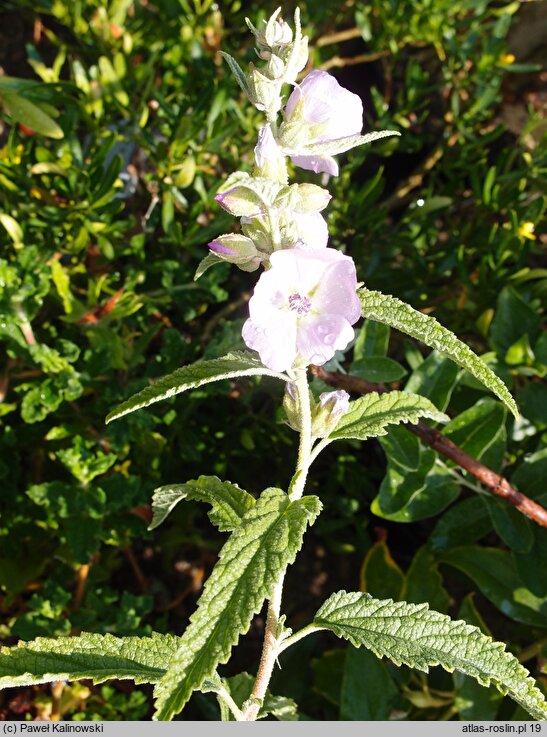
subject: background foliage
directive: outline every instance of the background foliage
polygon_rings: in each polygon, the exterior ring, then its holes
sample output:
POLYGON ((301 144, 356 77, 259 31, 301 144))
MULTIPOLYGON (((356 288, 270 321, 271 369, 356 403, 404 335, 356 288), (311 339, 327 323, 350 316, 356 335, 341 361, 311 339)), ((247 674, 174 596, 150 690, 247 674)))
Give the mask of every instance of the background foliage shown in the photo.
MULTIPOLYGON (((286 487, 296 447, 292 431, 280 421, 280 387, 269 379, 216 383, 104 426, 107 411, 153 379, 184 364, 242 347, 240 333, 253 277, 220 264, 195 283, 192 277, 211 237, 231 229, 233 220, 212 200, 221 181, 236 168, 249 169, 260 115, 246 102, 217 52, 221 47, 244 63, 254 57, 243 18, 269 17, 276 4, 224 2, 221 9, 208 0, 87 0, 76 3, 22 1, 2 11, 0 64, 10 80, 0 76, 2 123, 0 158, 0 556, 1 636, 6 642, 86 631, 124 635, 182 631, 223 540, 197 504, 180 505, 161 529, 147 533, 153 488, 214 473, 256 493, 267 486, 286 487)), ((544 3, 427 0, 373 1, 365 3, 300 3, 305 30, 312 39, 310 65, 327 69, 365 100, 366 129, 398 128, 404 135, 348 153, 339 178, 329 180, 331 244, 351 254, 367 287, 390 293, 433 315, 484 356, 512 390, 523 416, 517 421, 457 366, 373 322, 363 324, 353 349, 327 366, 424 394, 453 418, 444 433, 472 455, 509 478, 520 491, 546 504, 547 340, 541 330, 547 273, 540 260, 546 150, 540 135, 540 57, 535 46, 536 12, 544 3)), ((541 682, 545 660, 547 593, 545 532, 474 484, 403 428, 395 428, 379 441, 338 443, 323 454, 312 472, 310 492, 320 495, 325 508, 289 578, 285 602, 293 627, 306 622, 329 593, 344 587, 419 603, 464 619, 505 642, 541 682)), ((523 719, 513 703, 463 677, 434 670, 428 675, 397 668, 321 633, 288 651, 271 691, 296 700, 303 718, 523 719)), ((0 714, 5 718, 57 715, 71 719, 146 719, 150 713, 150 688, 117 683, 95 687, 84 684, 7 690, 0 697, 0 714)), ((255 670, 261 636, 258 622, 236 652, 228 674, 255 670)), ((219 718, 214 696, 194 696, 188 718, 219 718)))

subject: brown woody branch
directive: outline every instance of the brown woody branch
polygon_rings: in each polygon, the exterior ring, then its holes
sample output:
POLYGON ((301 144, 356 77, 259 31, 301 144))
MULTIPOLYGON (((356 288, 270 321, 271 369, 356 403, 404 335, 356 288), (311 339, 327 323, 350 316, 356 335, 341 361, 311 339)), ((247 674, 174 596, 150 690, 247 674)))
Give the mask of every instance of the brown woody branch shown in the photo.
MULTIPOLYGON (((491 491, 495 495, 500 497, 514 506, 523 514, 543 527, 547 527, 547 510, 511 486, 508 481, 469 455, 440 432, 420 420, 417 424, 406 423, 404 427, 415 434, 424 442, 438 452, 448 458, 467 471, 491 491)), ((323 381, 331 386, 360 394, 366 394, 373 391, 382 393, 388 390, 383 384, 373 384, 357 377, 327 371, 314 365, 312 372, 323 381)))

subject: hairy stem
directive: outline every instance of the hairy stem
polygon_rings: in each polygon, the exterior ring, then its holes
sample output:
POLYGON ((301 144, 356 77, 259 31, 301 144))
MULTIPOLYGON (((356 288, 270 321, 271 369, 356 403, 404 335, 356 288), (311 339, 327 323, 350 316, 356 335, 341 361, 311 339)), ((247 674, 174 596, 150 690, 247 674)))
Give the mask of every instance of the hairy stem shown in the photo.
POLYGON ((283 576, 276 585, 268 604, 268 609, 262 653, 258 671, 251 697, 252 703, 242 714, 242 721, 255 721, 264 698, 270 681, 278 654, 278 629, 283 582, 283 576))
POLYGON ((291 482, 289 493, 291 500, 299 499, 303 493, 309 467, 311 463, 312 440, 311 427, 311 409, 307 376, 307 368, 296 369, 296 381, 295 381, 298 397, 300 416, 300 442, 298 454, 298 459, 296 471, 291 482))
MULTIPOLYGON (((276 585, 269 601, 262 653, 257 675, 250 700, 251 704, 242 714, 241 721, 255 721, 264 698, 272 675, 276 660, 281 650, 286 648, 287 644, 283 644, 279 637, 279 622, 284 575, 276 585)), ((295 370, 296 377, 295 382, 298 395, 300 430, 300 439, 296 471, 291 482, 289 495, 291 500, 299 499, 303 493, 309 467, 312 461, 311 409, 306 367, 295 370)))

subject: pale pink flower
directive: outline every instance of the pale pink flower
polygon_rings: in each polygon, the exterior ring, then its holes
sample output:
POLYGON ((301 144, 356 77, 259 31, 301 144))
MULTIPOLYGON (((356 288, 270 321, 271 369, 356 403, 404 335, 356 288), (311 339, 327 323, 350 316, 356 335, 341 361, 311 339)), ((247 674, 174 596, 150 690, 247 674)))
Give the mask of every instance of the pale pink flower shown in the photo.
POLYGON ((299 240, 298 245, 303 248, 317 249, 320 248, 326 248, 329 235, 327 222, 319 212, 307 213, 296 213, 292 212, 292 218, 296 225, 299 240))
MULTIPOLYGON (((289 145, 292 150, 298 149, 298 145, 309 145, 331 141, 360 134, 363 124, 363 107, 361 99, 355 94, 342 87, 333 76, 324 71, 314 70, 294 89, 287 102, 285 109, 287 124, 301 122, 302 128, 295 142, 289 145)), ((332 156, 322 154, 300 155, 291 152, 291 159, 297 165, 316 173, 323 172, 338 176, 338 165, 332 156)))
POLYGON ((290 369, 298 359, 310 364, 322 365, 333 357, 336 350, 343 350, 354 337, 353 325, 360 317, 360 303, 356 293, 357 284, 355 266, 352 259, 331 248, 309 249, 294 248, 274 252, 270 258, 271 268, 261 275, 249 304, 250 316, 243 326, 242 336, 247 346, 257 351, 264 365, 272 370, 279 371, 290 369))
POLYGON ((287 172, 285 157, 277 143, 272 132, 270 123, 261 127, 258 136, 258 140, 254 150, 256 164, 262 175, 280 181, 286 180, 287 172))

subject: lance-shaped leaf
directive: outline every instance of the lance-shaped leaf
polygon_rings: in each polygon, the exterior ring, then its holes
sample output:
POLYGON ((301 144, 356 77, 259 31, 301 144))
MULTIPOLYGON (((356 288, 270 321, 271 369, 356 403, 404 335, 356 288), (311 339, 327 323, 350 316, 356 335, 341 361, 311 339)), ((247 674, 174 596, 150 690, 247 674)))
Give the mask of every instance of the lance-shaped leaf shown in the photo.
POLYGON ((294 149, 288 148, 284 148, 286 155, 296 155, 300 156, 305 155, 334 155, 342 153, 361 145, 367 144, 386 137, 397 136, 401 136, 400 132, 388 130, 374 132, 364 135, 358 135, 350 136, 314 144, 299 146, 294 149))
POLYGON ((362 313, 364 317, 378 321, 397 329, 415 338, 445 354, 456 363, 468 371, 485 386, 498 396, 517 418, 518 410, 516 404, 504 383, 466 344, 462 342, 450 331, 444 327, 434 318, 421 313, 402 301, 391 296, 363 288, 358 291, 362 305, 362 313))
POLYGON ((331 439, 357 439, 361 440, 386 434, 386 429, 388 425, 410 422, 415 423, 422 417, 441 422, 448 422, 450 418, 438 410, 426 397, 404 392, 394 391, 379 395, 374 391, 350 403, 348 411, 343 415, 329 437, 331 439))
POLYGON ((163 522, 177 504, 184 499, 200 501, 211 504, 212 508, 208 514, 210 520, 222 532, 233 530, 239 525, 244 514, 256 504, 253 496, 235 484, 221 481, 217 476, 201 476, 197 479, 189 481, 183 484, 168 485, 158 488, 154 491, 152 503, 153 518, 148 530, 156 528, 163 522))
POLYGON ((104 635, 85 633, 80 636, 53 639, 47 638, 38 638, 30 642, 20 642, 17 646, 0 648, 0 688, 31 685, 62 680, 92 679, 97 684, 109 679, 130 679, 137 683, 155 683, 164 675, 169 661, 181 640, 173 635, 154 633, 148 637, 115 637, 109 634, 104 635))
POLYGON ((220 55, 225 59, 229 66, 232 73, 242 90, 250 97, 250 90, 247 79, 243 71, 237 61, 230 55, 223 51, 219 51, 220 55))
POLYGON ((210 252, 199 263, 194 276, 194 281, 197 281, 208 269, 217 264, 221 263, 225 263, 225 261, 212 252, 210 252))
POLYGON ((473 677, 483 686, 494 684, 502 693, 507 694, 537 719, 547 719, 547 703, 527 671, 512 654, 505 651, 505 644, 494 641, 477 628, 462 621, 453 621, 448 616, 429 610, 428 605, 375 599, 366 593, 340 591, 332 595, 317 612, 311 629, 327 629, 348 640, 355 646, 364 646, 370 649, 379 657, 388 657, 398 665, 403 664, 427 672, 430 666, 440 665, 450 672, 456 670, 473 677))
POLYGON ((107 423, 124 415, 185 391, 199 387, 205 384, 224 379, 256 375, 265 375, 289 381, 289 377, 284 374, 272 371, 263 366, 259 359, 249 352, 234 352, 220 358, 203 361, 183 367, 160 379, 121 404, 106 417, 107 423))
POLYGON ((241 635, 247 632, 254 614, 260 610, 265 599, 269 597, 274 586, 294 559, 301 546, 306 526, 313 523, 321 508, 318 497, 308 496, 292 502, 281 489, 270 488, 264 491, 254 507, 249 511, 221 550, 220 558, 206 584, 196 610, 181 640, 180 646, 169 665, 168 671, 156 688, 157 704, 156 719, 168 720, 180 711, 188 700, 193 690, 200 688, 204 680, 212 676, 218 664, 227 662, 232 649, 241 635))
POLYGON ((16 121, 25 125, 37 133, 44 136, 56 139, 60 139, 64 137, 63 131, 53 118, 40 107, 34 103, 18 94, 11 92, 2 92, 2 98, 9 112, 16 121))

